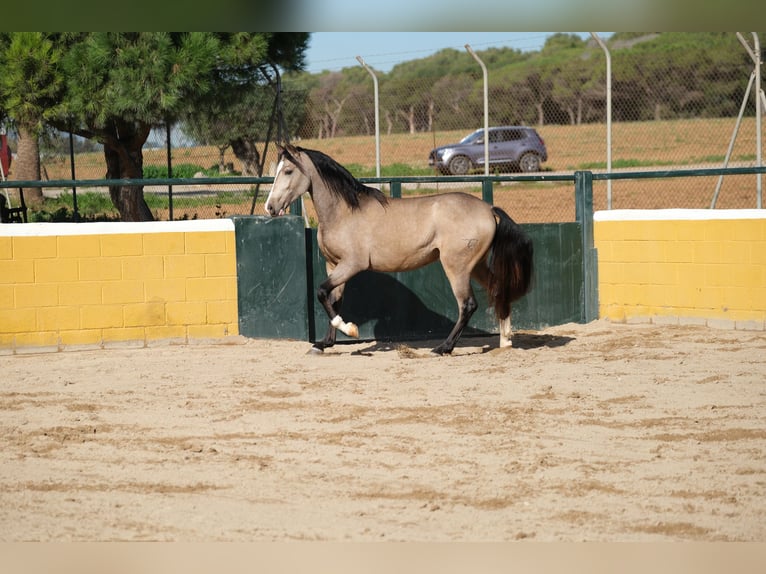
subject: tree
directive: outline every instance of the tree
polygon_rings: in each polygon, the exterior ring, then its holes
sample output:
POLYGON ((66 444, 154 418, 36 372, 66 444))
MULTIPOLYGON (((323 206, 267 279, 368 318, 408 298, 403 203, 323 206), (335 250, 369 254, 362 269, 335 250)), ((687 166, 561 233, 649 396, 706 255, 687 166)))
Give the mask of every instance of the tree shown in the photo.
POLYGON ((208 106, 199 106, 189 112, 184 119, 188 132, 193 133, 196 140, 209 145, 215 145, 220 150, 219 171, 225 172, 224 153, 230 147, 241 163, 243 176, 262 176, 261 153, 258 148, 258 143, 263 142, 276 135, 276 87, 265 78, 263 85, 247 86, 239 88, 232 88, 208 106))
POLYGON ((318 126, 317 133, 313 136, 319 139, 334 137, 336 132, 339 119, 349 95, 338 89, 343 80, 342 72, 325 72, 319 78, 319 85, 311 92, 311 106, 315 111, 318 126))
MULTIPOLYGON (((17 159, 15 165, 15 179, 32 181, 41 179, 39 140, 45 128, 45 121, 57 112, 57 106, 61 96, 62 80, 57 68, 61 57, 61 47, 56 45, 52 39, 39 32, 0 32, 0 106, 11 119, 18 136, 17 159)), ((24 189, 26 198, 32 203, 41 201, 43 196, 41 188, 24 189)))
MULTIPOLYGON (((407 132, 411 134, 429 130, 433 123, 433 99, 432 86, 441 77, 439 61, 433 57, 404 63, 394 67, 381 88, 381 99, 383 108, 393 117, 402 120, 407 132)), ((457 53, 454 49, 443 50, 440 54, 447 51, 457 53)))
MULTIPOLYGON (((142 147, 152 128, 181 117, 197 106, 205 106, 224 96, 229 90, 238 89, 258 81, 257 67, 268 62, 290 69, 302 67, 308 34, 234 33, 157 33, 80 33, 62 58, 61 66, 65 80, 62 108, 54 123, 58 127, 103 144, 107 179, 141 179, 143 171, 142 147)), ((153 216, 144 200, 142 186, 113 184, 109 189, 111 199, 124 221, 152 220, 153 216)))
POLYGON ((566 114, 571 125, 578 125, 582 123, 586 96, 589 85, 594 77, 598 75, 593 63, 593 50, 588 48, 583 40, 577 35, 559 33, 548 38, 542 52, 548 59, 546 73, 551 81, 551 88, 550 97, 566 114))

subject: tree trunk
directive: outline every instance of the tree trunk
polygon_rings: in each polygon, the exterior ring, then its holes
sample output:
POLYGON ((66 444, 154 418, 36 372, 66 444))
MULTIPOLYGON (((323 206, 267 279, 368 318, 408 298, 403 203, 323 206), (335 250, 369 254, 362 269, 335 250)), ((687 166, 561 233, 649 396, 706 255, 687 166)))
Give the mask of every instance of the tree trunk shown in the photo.
MULTIPOLYGON (((29 130, 20 124, 18 127, 18 140, 17 157, 15 162, 14 177, 15 180, 31 181, 41 181, 41 174, 39 148, 39 141, 33 130, 29 130)), ((26 203, 38 204, 42 202, 43 198, 42 188, 24 188, 23 190, 26 203)))
MULTIPOLYGON (((142 148, 150 131, 150 126, 143 124, 136 124, 118 120, 106 131, 104 139, 104 154, 107 167, 106 179, 141 179, 143 175, 143 166, 142 148)), ((154 218, 144 199, 143 186, 127 185, 109 186, 109 191, 112 202, 119 213, 122 221, 152 221, 154 218)))
POLYGON ((397 112, 407 123, 409 132, 411 134, 415 134, 416 130, 415 115, 414 106, 410 106, 404 110, 399 109, 397 112))
POLYGON ((219 174, 223 174, 226 170, 225 161, 225 151, 229 146, 228 144, 225 146, 218 146, 219 154, 219 174))
POLYGON ((231 141, 230 144, 235 155, 241 162, 243 170, 242 174, 248 176, 260 177, 262 174, 260 163, 260 155, 255 141, 249 140, 242 138, 238 138, 231 141))
POLYGON ((430 99, 428 106, 428 117, 427 124, 428 122, 427 130, 429 133, 433 133, 433 123, 434 117, 435 103, 433 99, 430 99))

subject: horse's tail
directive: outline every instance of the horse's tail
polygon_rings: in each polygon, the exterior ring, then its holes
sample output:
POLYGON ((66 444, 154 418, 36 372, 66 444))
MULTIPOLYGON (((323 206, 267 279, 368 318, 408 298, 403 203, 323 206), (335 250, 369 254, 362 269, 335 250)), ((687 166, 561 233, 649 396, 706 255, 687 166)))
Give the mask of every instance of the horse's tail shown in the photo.
POLYGON ((497 219, 497 225, 491 248, 489 263, 490 273, 488 288, 489 299, 494 305, 497 318, 502 321, 510 316, 511 304, 528 292, 531 285, 533 270, 533 245, 531 240, 518 224, 512 220, 508 214, 498 207, 493 207, 492 211, 497 219))

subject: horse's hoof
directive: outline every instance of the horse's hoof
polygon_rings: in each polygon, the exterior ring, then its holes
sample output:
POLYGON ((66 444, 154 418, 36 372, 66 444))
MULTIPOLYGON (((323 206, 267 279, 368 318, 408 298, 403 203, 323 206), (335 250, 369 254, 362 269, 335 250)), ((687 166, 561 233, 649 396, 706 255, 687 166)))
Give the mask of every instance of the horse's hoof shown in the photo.
POLYGON ((323 349, 315 346, 312 346, 307 352, 308 355, 321 355, 325 352, 324 351, 323 349))
POLYGON ((358 326, 354 323, 347 323, 346 335, 353 338, 358 338, 359 336, 359 331, 358 326))

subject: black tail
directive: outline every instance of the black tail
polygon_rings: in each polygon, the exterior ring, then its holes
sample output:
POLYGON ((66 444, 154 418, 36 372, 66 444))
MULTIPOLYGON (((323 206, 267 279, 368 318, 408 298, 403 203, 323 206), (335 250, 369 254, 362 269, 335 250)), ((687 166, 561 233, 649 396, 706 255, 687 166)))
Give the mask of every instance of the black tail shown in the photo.
POLYGON ((489 263, 490 270, 489 293, 490 300, 494 303, 496 315, 499 320, 506 319, 510 314, 511 304, 529 291, 533 273, 533 245, 531 240, 518 224, 513 221, 508 214, 498 207, 493 207, 492 211, 498 219, 497 227, 491 248, 491 253, 489 263))

